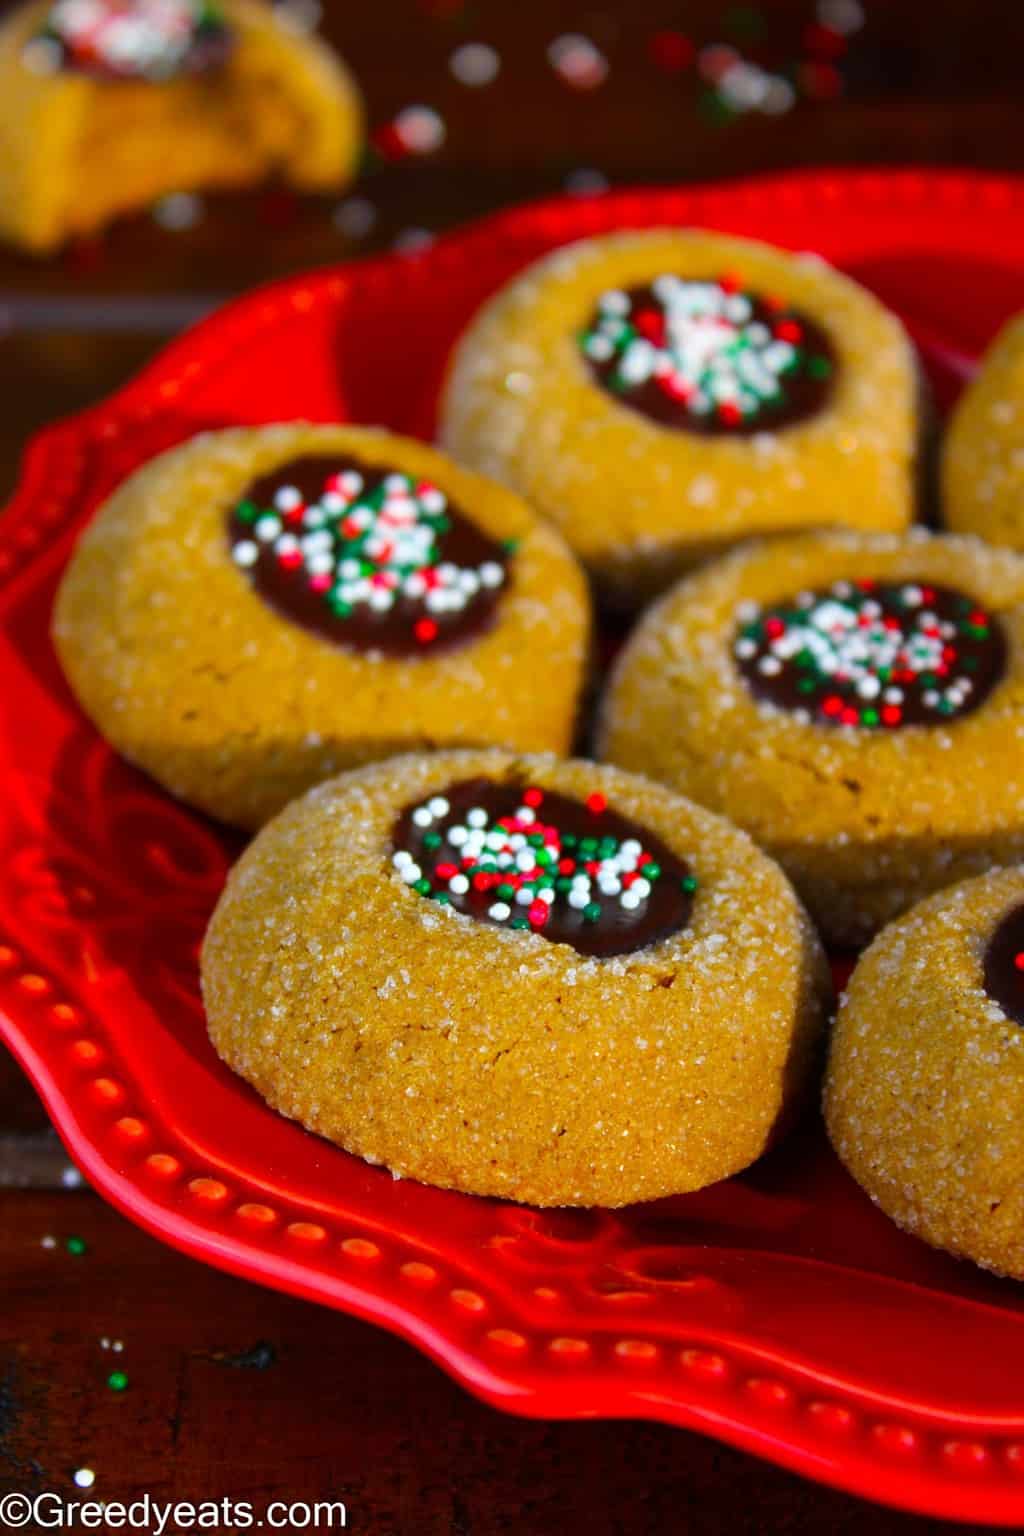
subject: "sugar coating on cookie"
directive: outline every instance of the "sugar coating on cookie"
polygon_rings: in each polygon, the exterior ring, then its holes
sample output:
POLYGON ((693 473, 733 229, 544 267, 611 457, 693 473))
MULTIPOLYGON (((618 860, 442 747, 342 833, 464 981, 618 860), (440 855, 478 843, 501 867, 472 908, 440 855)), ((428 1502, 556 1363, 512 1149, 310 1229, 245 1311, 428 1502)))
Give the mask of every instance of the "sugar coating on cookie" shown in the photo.
POLYGON ((333 773, 401 750, 480 743, 565 752, 572 740, 589 647, 589 607, 583 577, 559 538, 514 495, 463 470, 422 444, 368 429, 296 425, 205 434, 151 462, 123 483, 85 532, 61 583, 54 614, 54 637, 61 663, 84 709, 116 748, 180 797, 227 821, 256 827, 295 795, 333 773))
POLYGON ((235 868, 209 927, 201 963, 210 1035, 219 1053, 277 1109, 368 1160, 427 1183, 541 1204, 618 1205, 702 1186, 739 1170, 764 1151, 811 1072, 827 987, 819 946, 786 877, 747 837, 720 819, 644 780, 589 763, 468 751, 398 758, 337 778, 290 806, 260 833, 235 868))
POLYGON ((899 536, 820 534, 750 545, 679 584, 642 620, 616 663, 601 709, 599 754, 633 771, 645 772, 736 820, 784 864, 826 935, 838 944, 858 944, 928 891, 1024 855, 1024 559, 973 540, 915 532, 899 536))
POLYGON ((1024 868, 1000 870, 944 890, 914 907, 880 934, 857 965, 840 1006, 833 1034, 824 1103, 829 1134, 846 1167, 892 1220, 929 1242, 998 1272, 1024 1278, 1024 868))
POLYGON ((918 431, 916 362, 901 324, 875 298, 817 258, 704 231, 669 230, 609 235, 566 247, 536 263, 484 305, 461 340, 451 362, 441 411, 441 439, 456 457, 518 489, 559 527, 591 572, 607 602, 637 608, 681 573, 749 535, 833 524, 884 530, 902 529, 912 520, 918 431))
POLYGON ((954 410, 944 442, 942 466, 943 521, 952 530, 978 535, 990 542, 1024 550, 1024 315, 1019 315, 1002 330, 984 357, 979 373, 967 387, 954 410))

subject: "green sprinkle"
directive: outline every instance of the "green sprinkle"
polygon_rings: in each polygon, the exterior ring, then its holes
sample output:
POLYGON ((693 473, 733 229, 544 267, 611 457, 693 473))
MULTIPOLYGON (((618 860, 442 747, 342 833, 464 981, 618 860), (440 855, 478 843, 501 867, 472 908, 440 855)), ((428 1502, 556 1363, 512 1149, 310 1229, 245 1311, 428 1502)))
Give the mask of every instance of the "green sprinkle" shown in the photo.
POLYGON ((424 846, 429 849, 435 849, 441 845, 442 841, 441 835, 432 831, 426 833, 423 838, 424 846))
POLYGON ((599 903, 590 902, 583 908, 582 913, 584 920, 588 922, 594 922, 598 921, 601 915, 601 907, 599 903))
POLYGON ((110 1389, 116 1392, 122 1392, 128 1387, 128 1376, 122 1371, 112 1371, 107 1379, 107 1384, 110 1389))
POLYGON ((425 877, 416 881, 413 888, 419 893, 423 895, 429 895, 431 892, 431 882, 425 877))
POLYGON ((684 876, 681 882, 681 886, 684 892, 691 894, 697 890, 698 886, 698 882, 696 878, 692 876, 684 876))
POLYGON ((879 722, 879 715, 877 711, 871 708, 862 711, 861 718, 862 724, 869 726, 876 726, 879 722))
POLYGON ((504 551, 510 554, 515 553, 518 549, 521 541, 517 538, 509 538, 502 541, 502 547, 504 551))
POLYGON ((522 917, 514 917, 511 922, 511 928, 520 930, 528 928, 529 924, 527 919, 522 917))
POLYGON ((242 521, 246 523, 253 523, 261 514, 261 509, 252 502, 247 500, 240 502, 236 508, 236 516, 242 521))
POLYGON ((662 873, 661 867, 655 863, 650 862, 642 867, 643 876, 650 881, 654 881, 660 877, 662 873))
POLYGON ((515 890, 513 886, 506 883, 498 886, 495 894, 502 900, 509 901, 513 899, 515 894, 515 890))
POLYGON ((444 905, 450 904, 451 900, 450 894, 446 891, 439 891, 435 893, 435 899, 439 904, 444 905))
POLYGON ((832 364, 825 356, 813 356, 808 359, 807 370, 812 377, 820 379, 829 377, 832 372, 832 364))
POLYGON ((66 1250, 71 1254, 75 1256, 80 1256, 85 1254, 88 1250, 87 1245, 84 1239, 78 1236, 70 1236, 66 1242, 66 1250))

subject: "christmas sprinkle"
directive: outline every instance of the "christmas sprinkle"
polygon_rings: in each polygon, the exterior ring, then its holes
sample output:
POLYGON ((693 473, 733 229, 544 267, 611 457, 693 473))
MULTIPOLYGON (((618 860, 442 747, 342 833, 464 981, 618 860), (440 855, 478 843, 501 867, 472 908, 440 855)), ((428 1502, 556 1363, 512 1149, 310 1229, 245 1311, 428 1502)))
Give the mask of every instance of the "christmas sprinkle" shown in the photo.
POLYGON ((758 431, 800 420, 819 409, 829 392, 835 367, 826 336, 811 322, 779 300, 754 294, 732 273, 701 281, 667 274, 641 288, 605 291, 578 345, 598 379, 609 392, 663 424, 707 432, 758 431))
POLYGON ((572 89, 586 91, 599 87, 607 77, 609 67, 607 59, 593 41, 581 34, 565 34, 554 39, 547 49, 548 60, 557 75, 572 89))
POLYGON ((120 78, 166 79, 184 71, 199 72, 224 62, 231 39, 220 7, 209 0, 56 0, 47 14, 42 30, 26 45, 25 63, 39 73, 52 73, 62 69, 120 78))
POLYGON ((824 591, 810 591, 763 609, 751 603, 741 605, 732 652, 748 685, 758 697, 805 720, 869 730, 891 730, 907 724, 944 724, 978 707, 1004 672, 1005 642, 999 623, 980 602, 953 589, 915 581, 892 584, 864 581, 837 581, 824 591))
POLYGON ((396 652, 423 651, 483 629, 508 578, 509 547, 490 539, 453 508, 438 485, 401 472, 369 468, 335 458, 296 459, 256 483, 234 510, 230 525, 231 557, 270 602, 308 627, 359 646, 396 652))
POLYGON ((449 60, 449 67, 454 77, 462 84, 470 88, 479 89, 492 83, 499 73, 501 65, 500 54, 488 44, 468 42, 455 49, 449 60))
POLYGON ((125 1391, 129 1384, 127 1375, 122 1371, 112 1371, 107 1378, 107 1385, 113 1391, 119 1393, 125 1391))
POLYGON ((605 955, 633 951, 685 925, 697 883, 687 867, 657 838, 609 808, 604 794, 596 789, 581 802, 549 790, 477 780, 454 786, 405 810, 396 827, 391 863, 399 879, 420 895, 505 929, 528 931, 571 944, 584 953, 605 955))

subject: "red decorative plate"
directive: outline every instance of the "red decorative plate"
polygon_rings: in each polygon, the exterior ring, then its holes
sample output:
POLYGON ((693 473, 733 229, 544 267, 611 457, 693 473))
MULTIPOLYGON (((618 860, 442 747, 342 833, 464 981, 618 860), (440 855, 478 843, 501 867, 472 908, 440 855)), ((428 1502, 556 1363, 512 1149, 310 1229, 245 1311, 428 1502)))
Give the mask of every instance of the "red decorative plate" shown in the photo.
POLYGON ((229 840, 116 760, 74 708, 46 637, 54 586, 76 531, 113 486, 142 460, 200 428, 295 417, 383 422, 402 430, 427 430, 446 351, 478 303, 520 266, 556 244, 614 227, 695 222, 822 253, 868 283, 907 318, 946 401, 1000 320, 1024 303, 1024 181, 956 174, 857 172, 775 178, 722 187, 616 193, 589 201, 554 201, 496 217, 410 257, 390 257, 281 283, 236 302, 185 337, 117 397, 35 439, 0 537, 0 775, 7 809, 0 829, 0 1025, 87 1176, 120 1210, 172 1244, 224 1268, 374 1320, 411 1339, 481 1397, 519 1413, 544 1416, 647 1416, 701 1429, 819 1479, 919 1511, 1010 1524, 1024 1523, 1024 1289, 950 1260, 896 1231, 842 1172, 817 1129, 806 1130, 742 1177, 701 1193, 615 1213, 544 1213, 396 1182, 276 1116, 216 1060, 206 1040, 197 986, 196 946, 234 850, 229 840))

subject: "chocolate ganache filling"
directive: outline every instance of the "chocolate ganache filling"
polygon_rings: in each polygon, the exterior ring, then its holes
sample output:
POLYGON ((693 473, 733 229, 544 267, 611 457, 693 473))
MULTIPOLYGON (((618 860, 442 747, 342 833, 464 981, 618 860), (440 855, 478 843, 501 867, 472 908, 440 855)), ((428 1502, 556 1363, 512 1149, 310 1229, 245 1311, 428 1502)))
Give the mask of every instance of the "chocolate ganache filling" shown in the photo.
POLYGON ((339 456, 306 456, 287 462, 252 483, 228 517, 231 554, 263 599, 285 617, 328 640, 359 650, 403 657, 452 649, 486 632, 494 623, 498 602, 509 581, 509 563, 514 541, 499 542, 489 537, 452 504, 436 485, 401 472, 339 456))
POLYGON ((985 990, 1015 1024, 1024 1026, 1024 902, 1011 910, 1001 921, 992 934, 984 956, 983 969, 985 990))
POLYGON ((888 731, 905 725, 941 725, 979 708, 1005 673, 1007 643, 998 619, 975 599, 955 589, 919 580, 888 584, 870 580, 840 580, 823 590, 808 591, 765 607, 750 603, 741 605, 732 647, 734 660, 750 691, 762 701, 820 723, 888 731))
POLYGON ((404 808, 392 831, 392 863, 402 880, 419 894, 491 925, 533 931, 552 941, 568 944, 584 955, 602 958, 639 951, 688 926, 697 882, 686 863, 652 832, 611 808, 599 790, 580 801, 549 789, 474 777, 404 808))
POLYGON ((618 400, 663 426, 696 433, 738 436, 771 431, 806 420, 822 410, 832 391, 837 362, 828 336, 812 319, 781 302, 745 289, 738 278, 690 279, 668 274, 646 285, 603 293, 578 344, 595 381, 618 400))

